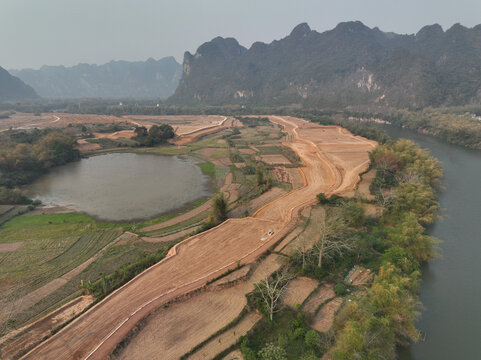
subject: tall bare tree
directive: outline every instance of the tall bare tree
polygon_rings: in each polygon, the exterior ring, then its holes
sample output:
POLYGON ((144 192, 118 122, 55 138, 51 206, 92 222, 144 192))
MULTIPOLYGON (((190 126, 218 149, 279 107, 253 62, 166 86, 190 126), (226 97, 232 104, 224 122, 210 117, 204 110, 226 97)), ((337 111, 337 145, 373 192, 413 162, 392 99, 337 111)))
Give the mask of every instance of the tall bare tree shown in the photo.
POLYGON ((319 240, 315 245, 318 255, 318 266, 321 267, 323 259, 330 258, 336 255, 341 255, 355 250, 355 244, 353 238, 348 234, 347 227, 343 218, 339 215, 338 211, 328 211, 322 222, 320 232, 320 236, 319 240))
POLYGON ((283 271, 279 273, 272 277, 266 275, 264 279, 259 283, 255 285, 259 291, 268 312, 270 320, 273 321, 273 314, 278 311, 278 304, 279 300, 284 293, 289 282, 293 277, 293 275, 287 271, 283 271))

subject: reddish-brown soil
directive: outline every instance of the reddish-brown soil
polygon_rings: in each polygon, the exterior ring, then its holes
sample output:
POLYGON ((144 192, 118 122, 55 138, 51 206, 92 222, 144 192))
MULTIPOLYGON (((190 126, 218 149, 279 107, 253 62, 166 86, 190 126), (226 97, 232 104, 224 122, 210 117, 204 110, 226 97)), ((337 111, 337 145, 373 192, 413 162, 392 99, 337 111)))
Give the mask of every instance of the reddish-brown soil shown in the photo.
POLYGON ((65 127, 71 124, 77 125, 78 124, 107 124, 133 122, 120 117, 106 115, 86 114, 70 114, 66 113, 44 114, 40 116, 36 116, 28 113, 17 113, 6 119, 2 119, 0 122, 0 131, 4 131, 10 128, 19 130, 24 129, 29 129, 38 128, 42 129, 47 128, 54 128, 65 127))
POLYGON ((77 149, 81 152, 85 152, 94 151, 102 148, 100 144, 93 143, 90 143, 86 140, 84 139, 81 139, 77 140, 77 149))
POLYGON ((319 306, 328 300, 334 298, 335 296, 332 284, 323 283, 309 298, 303 305, 303 311, 307 312, 313 315, 316 311, 319 306))
POLYGON ((335 298, 323 306, 313 319, 311 323, 311 327, 316 330, 320 332, 327 332, 331 328, 334 321, 335 314, 343 302, 343 298, 335 298))
MULTIPOLYGON (((247 333, 262 317, 260 313, 251 312, 244 317, 237 325, 210 340, 206 345, 188 357, 188 359, 195 360, 208 360, 212 359, 221 352, 235 344, 239 338, 247 333)), ((241 357, 237 359, 243 359, 241 357)))
POLYGON ((183 214, 169 220, 140 229, 140 231, 147 232, 157 230, 174 225, 189 219, 202 213, 210 210, 211 202, 207 201, 201 205, 183 214))
POLYGON ((365 287, 369 284, 371 283, 374 278, 374 273, 369 269, 364 268, 360 267, 357 267, 351 271, 348 275, 347 278, 347 282, 352 285, 358 287, 365 287))
POLYGON ((305 186, 290 192, 265 205, 250 217, 239 219, 230 219, 217 227, 198 235, 188 238, 171 249, 167 258, 145 271, 97 304, 88 311, 26 355, 25 359, 104 359, 139 320, 151 311, 163 304, 186 293, 203 286, 207 282, 239 264, 249 263, 263 253, 292 229, 301 210, 317 202, 316 195, 321 192, 328 194, 339 193, 355 188, 359 173, 368 167, 368 151, 374 147, 375 143, 359 138, 337 127, 321 127, 296 118, 270 117, 272 122, 283 125, 286 131, 292 134, 293 141, 286 144, 298 154, 304 165, 305 186), (344 147, 341 152, 337 151, 337 143, 342 143, 344 147), (331 152, 336 152, 336 157, 329 156, 331 152), (337 137, 334 144, 330 137, 337 137))
POLYGON ((277 166, 275 168, 274 166, 273 173, 275 178, 278 182, 287 183, 293 183, 293 181, 291 177, 291 175, 288 171, 287 172, 285 167, 277 166))
POLYGON ((3 252, 9 252, 14 251, 21 247, 21 244, 22 246, 23 242, 14 242, 12 243, 6 243, 0 244, 0 253, 3 252))
POLYGON ((235 287, 219 291, 205 292, 198 295, 193 299, 172 304, 167 308, 158 308, 141 332, 141 336, 135 336, 123 352, 119 355, 117 359, 152 359, 173 360, 178 359, 198 344, 208 339, 210 335, 221 329, 238 316, 246 304, 243 288, 235 287))
POLYGON ((304 301, 318 285, 318 281, 310 278, 304 277, 299 277, 291 281, 290 281, 283 296, 282 303, 295 309, 297 304, 302 304, 304 301))
POLYGON ((262 161, 268 164, 273 165, 290 165, 291 163, 289 160, 282 155, 261 155, 260 158, 262 161))

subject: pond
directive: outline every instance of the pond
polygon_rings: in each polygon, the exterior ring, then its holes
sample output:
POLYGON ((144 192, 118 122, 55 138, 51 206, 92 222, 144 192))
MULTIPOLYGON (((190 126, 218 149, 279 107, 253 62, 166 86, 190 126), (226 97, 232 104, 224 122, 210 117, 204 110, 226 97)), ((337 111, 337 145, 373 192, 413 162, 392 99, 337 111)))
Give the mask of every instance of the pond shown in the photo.
POLYGON ((147 154, 119 153, 113 153, 92 157, 55 168, 30 186, 28 190, 30 196, 48 205, 71 206, 80 211, 102 220, 121 221, 151 218, 166 212, 179 208, 188 203, 211 194, 208 176, 204 175, 196 163, 196 159, 176 156, 162 156, 147 154))

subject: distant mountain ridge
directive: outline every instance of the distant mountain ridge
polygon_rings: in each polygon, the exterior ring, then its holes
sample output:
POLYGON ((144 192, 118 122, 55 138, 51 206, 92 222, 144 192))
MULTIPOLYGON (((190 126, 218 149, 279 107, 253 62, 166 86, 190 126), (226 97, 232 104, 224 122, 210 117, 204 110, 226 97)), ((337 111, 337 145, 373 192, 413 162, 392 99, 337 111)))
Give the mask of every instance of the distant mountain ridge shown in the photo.
POLYGON ((9 101, 18 101, 28 99, 34 99, 39 97, 34 90, 23 82, 18 78, 12 75, 6 70, 0 67, 0 102, 9 101))
POLYGON ((16 70, 9 71, 34 88, 40 96, 47 98, 56 98, 60 99, 73 98, 166 98, 173 94, 181 77, 182 67, 173 57, 167 57, 159 60, 155 60, 151 58, 144 62, 114 61, 101 65, 80 64, 72 67, 56 66, 44 66, 37 70, 30 69, 16 70))
POLYGON ((218 37, 200 46, 195 54, 184 53, 183 75, 175 94, 168 100, 172 103, 221 105, 226 104, 260 104, 265 105, 298 104, 318 106, 343 106, 361 104, 377 104, 402 107, 407 106, 417 107, 447 105, 457 105, 481 102, 481 24, 470 29, 458 24, 445 31, 437 24, 423 27, 416 35, 401 35, 383 32, 376 27, 371 29, 360 22, 339 23, 334 29, 321 33, 314 31, 305 23, 296 26, 288 37, 268 44, 256 42, 248 49, 240 45, 235 39, 218 37))

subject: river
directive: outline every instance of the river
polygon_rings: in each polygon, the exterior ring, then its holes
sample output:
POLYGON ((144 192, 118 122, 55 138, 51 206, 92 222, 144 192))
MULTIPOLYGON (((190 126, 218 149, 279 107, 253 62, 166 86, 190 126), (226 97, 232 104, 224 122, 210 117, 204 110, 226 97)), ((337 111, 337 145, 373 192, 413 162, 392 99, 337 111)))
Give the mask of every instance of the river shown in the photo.
POLYGON ((420 299, 424 306, 421 317, 417 324, 418 328, 427 334, 425 340, 400 351, 400 360, 424 360, 481 359, 480 335, 481 331, 481 311, 478 307, 481 296, 479 278, 481 272, 481 193, 479 189, 481 177, 481 152, 469 150, 458 146, 448 144, 432 137, 392 126, 381 126, 393 139, 404 138, 411 139, 422 147, 427 149, 442 163, 444 171, 443 187, 440 192, 441 219, 427 230, 431 235, 441 240, 441 257, 430 262, 423 268, 421 293, 420 299))
POLYGON ((149 218, 178 208, 197 199, 211 194, 209 187, 209 178, 201 172, 194 159, 175 156, 162 156, 147 154, 119 153, 113 153, 88 158, 53 169, 47 174, 29 186, 29 195, 33 198, 41 200, 45 204, 71 206, 78 210, 103 220, 120 221, 149 218))

